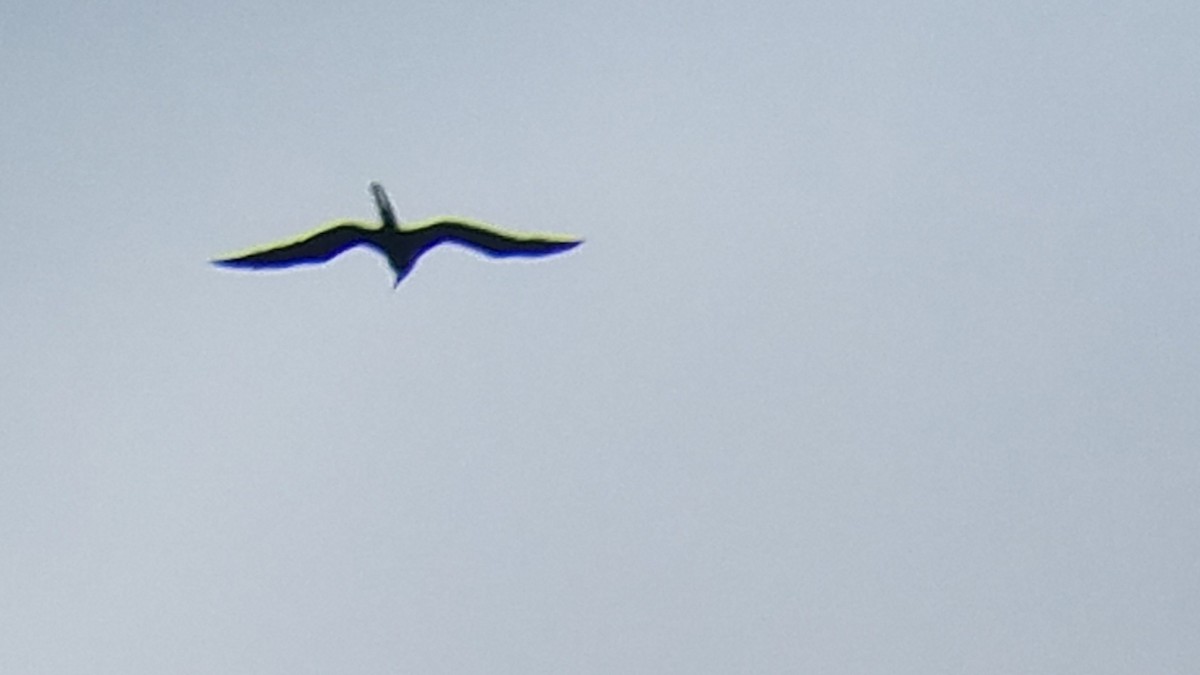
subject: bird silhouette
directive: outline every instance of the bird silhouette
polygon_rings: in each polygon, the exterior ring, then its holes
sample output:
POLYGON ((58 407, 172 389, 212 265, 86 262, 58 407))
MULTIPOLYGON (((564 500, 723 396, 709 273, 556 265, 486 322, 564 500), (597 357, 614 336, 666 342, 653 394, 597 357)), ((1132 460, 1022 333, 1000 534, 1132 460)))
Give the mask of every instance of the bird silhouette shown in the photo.
POLYGON ((324 263, 350 249, 361 245, 373 248, 385 256, 395 276, 394 289, 411 272, 419 258, 433 247, 443 243, 452 243, 468 247, 491 257, 539 257, 567 251, 579 245, 583 240, 557 235, 524 235, 506 232, 475 220, 444 217, 413 223, 411 228, 401 229, 388 194, 380 184, 372 182, 370 188, 380 214, 382 225, 351 220, 335 222, 299 237, 254 248, 211 262, 222 267, 255 269, 292 267, 298 265, 324 263))

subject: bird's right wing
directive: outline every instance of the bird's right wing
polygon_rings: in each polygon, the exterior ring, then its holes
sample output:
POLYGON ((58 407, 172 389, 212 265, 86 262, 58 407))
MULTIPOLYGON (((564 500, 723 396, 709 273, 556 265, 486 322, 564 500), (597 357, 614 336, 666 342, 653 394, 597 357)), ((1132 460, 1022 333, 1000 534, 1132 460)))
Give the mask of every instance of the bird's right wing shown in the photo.
POLYGON ((534 257, 555 254, 569 250, 579 245, 583 241, 569 236, 541 234, 522 234, 505 231, 483 222, 458 217, 443 217, 414 224, 414 228, 405 232, 421 242, 420 248, 424 250, 441 243, 452 243, 468 247, 492 257, 534 257))
POLYGON ((370 230, 362 224, 351 222, 343 222, 324 229, 295 238, 258 247, 220 259, 214 260, 213 264, 229 267, 256 268, 290 267, 296 265, 326 262, 346 250, 360 244, 367 243, 370 230))

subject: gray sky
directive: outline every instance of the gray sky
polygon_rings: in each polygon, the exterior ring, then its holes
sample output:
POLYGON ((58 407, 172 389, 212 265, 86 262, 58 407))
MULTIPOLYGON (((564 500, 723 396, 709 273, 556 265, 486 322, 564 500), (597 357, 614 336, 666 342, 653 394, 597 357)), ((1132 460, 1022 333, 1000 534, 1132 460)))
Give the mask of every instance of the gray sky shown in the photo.
POLYGON ((4 673, 752 673, 1191 673, 1200 668, 1200 265, 1200 11, 1193 2, 819 3, 242 3, 238 6, 16 1, 0 5, 0 227, 7 250, 0 276, 0 668, 4 673), (437 250, 394 292, 383 259, 358 251, 317 269, 251 275, 209 268, 208 258, 303 231, 333 217, 372 217, 368 180, 388 186, 403 219, 457 212, 511 228, 580 234, 588 243, 568 255, 529 263, 484 261, 462 250, 437 250))

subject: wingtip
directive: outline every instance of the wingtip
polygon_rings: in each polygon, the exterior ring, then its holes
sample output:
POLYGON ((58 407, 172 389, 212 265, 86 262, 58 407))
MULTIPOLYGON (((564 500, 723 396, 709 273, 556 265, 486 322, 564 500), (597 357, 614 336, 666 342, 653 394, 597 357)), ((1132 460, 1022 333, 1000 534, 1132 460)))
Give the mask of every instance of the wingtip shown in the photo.
POLYGON ((240 269, 249 267, 253 267, 253 265, 248 265, 237 258, 226 258, 222 259, 215 259, 209 260, 209 264, 215 267, 226 269, 240 269))

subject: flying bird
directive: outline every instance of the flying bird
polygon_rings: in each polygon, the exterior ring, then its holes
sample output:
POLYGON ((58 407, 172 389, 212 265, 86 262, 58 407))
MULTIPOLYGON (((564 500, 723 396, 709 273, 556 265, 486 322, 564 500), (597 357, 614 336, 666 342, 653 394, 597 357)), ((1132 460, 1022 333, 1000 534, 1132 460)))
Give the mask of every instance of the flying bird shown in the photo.
POLYGON ((583 240, 557 235, 524 235, 505 232, 481 222, 459 218, 442 217, 416 223, 402 230, 388 195, 381 184, 372 182, 370 186, 383 225, 351 220, 335 222, 296 238, 270 244, 212 261, 215 265, 234 268, 264 269, 323 263, 356 246, 365 246, 375 249, 385 256, 395 276, 394 289, 411 272, 419 258, 433 247, 443 243, 452 243, 468 247, 491 257, 541 257, 567 251, 579 245, 583 240))

